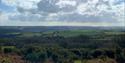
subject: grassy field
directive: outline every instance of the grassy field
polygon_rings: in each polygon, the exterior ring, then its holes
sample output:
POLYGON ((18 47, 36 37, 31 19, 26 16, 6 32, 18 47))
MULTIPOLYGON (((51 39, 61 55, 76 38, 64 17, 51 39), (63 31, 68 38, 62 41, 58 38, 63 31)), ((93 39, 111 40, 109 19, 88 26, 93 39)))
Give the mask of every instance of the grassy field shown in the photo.
POLYGON ((123 34, 124 36, 125 32, 117 31, 111 31, 113 32, 109 31, 97 30, 68 30, 66 31, 55 31, 41 32, 15 32, 7 33, 5 34, 17 35, 19 37, 27 37, 40 36, 59 36, 70 37, 82 35, 86 35, 91 36, 96 35, 94 36, 102 34, 103 37, 103 34, 108 35, 122 35, 123 34))
POLYGON ((77 60, 73 62, 75 63, 117 63, 116 60, 110 58, 100 59, 99 58, 97 59, 85 60, 80 61, 82 60, 77 60))
POLYGON ((124 52, 125 44, 124 42, 125 32, 121 31, 116 31, 110 30, 112 31, 102 30, 63 30, 61 31, 52 31, 34 32, 11 32, 1 33, 2 38, 0 38, 0 63, 2 63, 2 61, 6 61, 8 63, 27 63, 23 61, 26 61, 32 63, 42 63, 40 62, 49 63, 56 63, 60 62, 65 63, 70 63, 71 61, 74 63, 120 63, 125 61, 125 50, 124 52), (14 37, 11 37, 12 36, 14 37))

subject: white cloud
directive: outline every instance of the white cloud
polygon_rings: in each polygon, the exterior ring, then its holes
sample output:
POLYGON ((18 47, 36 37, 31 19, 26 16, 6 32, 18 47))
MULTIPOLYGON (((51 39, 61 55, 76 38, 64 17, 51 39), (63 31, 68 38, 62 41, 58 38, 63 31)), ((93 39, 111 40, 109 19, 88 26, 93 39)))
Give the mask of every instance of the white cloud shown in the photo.
POLYGON ((105 2, 110 1, 108 0, 102 0, 105 2))
POLYGON ((91 26, 89 25, 94 26, 117 26, 111 23, 106 22, 102 23, 98 23, 84 22, 86 23, 80 22, 67 22, 53 21, 50 22, 50 21, 43 22, 42 20, 41 22, 37 21, 32 22, 28 21, 23 22, 21 21, 6 21, 1 24, 0 25, 1 26, 91 26))
POLYGON ((78 4, 77 11, 79 14, 83 14, 83 11, 84 13, 87 9, 86 6, 87 8, 87 4, 80 4, 79 6, 78 4))
POLYGON ((17 0, 1 0, 1 2, 9 6, 13 6, 17 5, 16 1, 17 3, 17 0))
MULTIPOLYGON (((55 26, 57 24, 62 25, 59 23, 62 23, 64 21, 69 23, 70 21, 71 25, 76 25, 73 23, 71 23, 72 21, 73 20, 77 22, 79 21, 82 23, 77 25, 91 25, 90 22, 97 22, 95 23, 93 24, 98 25, 101 23, 101 22, 105 22, 107 23, 102 23, 102 25, 110 26, 111 25, 115 25, 110 22, 114 23, 118 23, 116 24, 122 26, 125 21, 125 2, 119 2, 123 0, 84 0, 86 1, 82 0, 49 0, 51 1, 47 0, 1 0, 2 2, 3 3, 9 6, 17 8, 18 7, 22 13, 20 12, 18 8, 18 12, 17 11, 10 14, 6 13, 0 15, 0 21, 4 23, 4 24, 13 22, 12 24, 14 25, 14 21, 16 23, 17 20, 18 24, 22 22, 26 23, 27 24, 37 25, 37 23, 40 25, 44 22, 47 22, 43 24, 49 23, 48 25, 52 25, 51 22, 52 21, 55 26), (83 24, 88 20, 89 24, 83 24), (9 17, 14 18, 14 20, 8 19, 11 18, 9 17), (39 23, 34 21, 40 21, 40 23, 39 23), (58 22, 53 22, 54 21, 60 21, 58 22), (110 23, 111 24, 108 24, 108 20, 110 23), (74 14, 78 16, 76 16, 72 15, 74 14), (96 24, 96 23, 100 22, 99 24, 96 24), (61 18, 62 20, 59 19, 61 18), (26 22, 23 21, 28 21, 26 22), (84 21, 85 19, 86 21, 84 21), (113 21, 115 22, 112 22, 113 21)), ((66 23, 62 24, 65 25, 69 25, 66 23)))
POLYGON ((96 4, 100 1, 98 0, 88 0, 88 3, 91 4, 96 4))
POLYGON ((77 2, 76 1, 66 0, 61 0, 57 3, 55 4, 57 5, 61 8, 68 6, 66 5, 76 6, 77 2))
POLYGON ((8 19, 8 15, 2 12, 0 12, 0 23, 4 22, 2 21, 7 21, 8 19))
POLYGON ((102 3, 101 4, 98 3, 100 3, 98 0, 89 0, 88 2, 79 4, 77 7, 77 13, 82 15, 95 16, 102 16, 102 15, 106 16, 106 14, 111 16, 112 19, 112 16, 115 20, 116 18, 116 21, 124 21, 125 13, 125 2, 123 2, 119 4, 113 4, 117 2, 114 0, 103 0, 109 2, 110 6, 104 3, 102 3), (98 5, 95 4, 98 4, 100 4, 98 5), (91 3, 93 4, 90 4, 91 3))
POLYGON ((39 0, 2 0, 2 4, 3 3, 9 6, 20 7, 25 8, 23 9, 27 9, 36 8, 37 7, 37 3, 41 1, 39 0))
POLYGON ((23 2, 19 4, 19 7, 21 7, 25 9, 37 8, 37 6, 34 6, 34 3, 28 2, 23 2))
POLYGON ((77 13, 83 15, 97 15, 98 13, 98 12, 94 5, 92 5, 88 3, 81 3, 83 4, 79 4, 77 8, 77 13))
POLYGON ((19 7, 21 7, 25 9, 28 9, 37 8, 37 3, 41 1, 39 0, 19 0, 19 7))
POLYGON ((8 19, 8 14, 1 12, 0 13, 0 25, 2 25, 9 24, 6 22, 10 19, 8 19))

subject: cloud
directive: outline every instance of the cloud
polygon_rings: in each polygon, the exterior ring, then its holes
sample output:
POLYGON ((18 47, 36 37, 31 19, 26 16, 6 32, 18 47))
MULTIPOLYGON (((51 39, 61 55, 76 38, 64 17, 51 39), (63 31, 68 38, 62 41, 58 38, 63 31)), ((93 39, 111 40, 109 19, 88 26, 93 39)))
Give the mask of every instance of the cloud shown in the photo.
MULTIPOLYGON (((72 23, 72 26, 74 22, 83 23, 81 24, 88 23, 102 23, 106 25, 106 23, 113 23, 109 25, 115 25, 113 24, 120 23, 116 25, 122 26, 125 24, 123 24, 125 21, 124 22, 125 14, 125 4, 124 0, 1 0, 1 4, 2 3, 8 6, 16 8, 16 11, 15 11, 11 13, 6 12, 5 15, 9 18, 5 18, 3 19, 8 19, 10 21, 14 21, 14 22, 18 21, 18 23, 21 22, 39 22, 57 22, 61 23, 64 22, 72 23)), ((3 20, 2 16, 0 16, 0 20, 3 20)), ((48 25, 50 25, 49 23, 48 25)))
POLYGON ((72 6, 76 6, 77 2, 76 4, 76 1, 65 0, 61 0, 57 3, 55 4, 57 5, 61 8, 66 7, 68 5, 72 6))
POLYGON ((9 6, 20 7, 24 8, 25 9, 37 8, 37 5, 36 4, 41 0, 1 0, 2 2, 3 3, 9 6))
POLYGON ((0 13, 0 25, 7 24, 9 23, 4 23, 8 21, 8 15, 7 14, 2 12, 1 10, 0 13))
POLYGON ((77 2, 72 0, 61 0, 55 4, 59 6, 57 7, 59 7, 61 12, 70 12, 75 11, 77 4, 77 2))
POLYGON ((115 22, 113 23, 118 23, 119 22, 120 23, 121 21, 121 25, 123 23, 125 19, 124 20, 125 16, 125 2, 120 2, 119 0, 115 1, 117 0, 105 0, 101 1, 97 0, 92 0, 94 1, 89 0, 88 2, 79 4, 77 8, 77 13, 83 15, 84 16, 88 16, 92 19, 96 21, 100 20, 101 21, 105 21, 103 20, 107 21, 106 20, 110 22, 111 21, 115 22), (92 18, 97 17, 99 18, 94 19, 92 18), (100 17, 101 16, 103 17, 100 17))
MULTIPOLYGON (((62 15, 58 16, 58 18, 59 20, 57 21, 62 21, 67 22, 65 21, 72 22, 81 22, 85 23, 85 22, 98 23, 96 22, 100 23, 105 22, 112 23, 116 20, 109 15, 110 16, 105 15, 107 16, 94 16, 82 15, 75 13, 74 14, 62 15)), ((115 23, 116 23, 116 22, 115 21, 115 23)))
POLYGON ((55 0, 42 0, 36 5, 38 6, 38 10, 41 11, 49 13, 55 13, 59 11, 59 9, 57 5, 54 4, 57 3, 58 0, 57 1, 55 0))
POLYGON ((13 6, 17 5, 16 1, 17 2, 16 0, 1 0, 1 2, 9 6, 13 6))
POLYGON ((1 22, 7 20, 8 20, 8 15, 0 11, 0 20, 1 22))
POLYGON ((21 14, 15 15, 9 17, 10 19, 10 20, 23 21, 39 21, 43 18, 46 18, 44 17, 43 17, 38 14, 25 13, 21 14))

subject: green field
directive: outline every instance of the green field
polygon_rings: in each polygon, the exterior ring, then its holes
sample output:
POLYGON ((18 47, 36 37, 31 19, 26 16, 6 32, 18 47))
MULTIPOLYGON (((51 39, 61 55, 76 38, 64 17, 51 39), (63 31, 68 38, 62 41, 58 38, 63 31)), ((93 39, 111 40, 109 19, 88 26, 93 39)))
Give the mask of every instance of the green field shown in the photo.
POLYGON ((121 31, 105 30, 64 30, 62 31, 53 31, 35 32, 8 32, 2 33, 3 37, 1 38, 0 39, 0 63, 3 61, 4 61, 11 63, 17 62, 27 63, 23 61, 26 61, 32 63, 42 63, 40 62, 49 63, 123 63, 125 60, 125 41, 124 36, 125 38, 125 32, 121 31), (9 59, 7 60, 3 59, 5 58, 9 59), (16 58, 17 60, 14 59, 16 58))

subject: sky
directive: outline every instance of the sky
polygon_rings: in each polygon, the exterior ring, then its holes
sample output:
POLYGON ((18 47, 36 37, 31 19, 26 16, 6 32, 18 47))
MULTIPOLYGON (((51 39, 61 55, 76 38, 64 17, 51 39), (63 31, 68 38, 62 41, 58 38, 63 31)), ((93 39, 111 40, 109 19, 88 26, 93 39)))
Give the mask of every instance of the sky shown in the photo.
POLYGON ((125 26, 125 0, 0 0, 0 26, 125 26))

